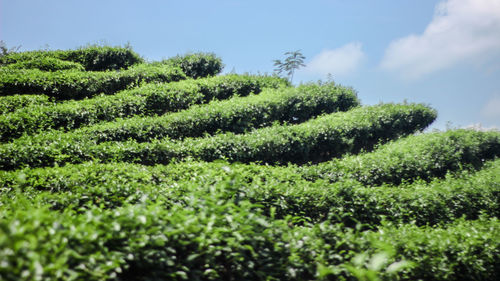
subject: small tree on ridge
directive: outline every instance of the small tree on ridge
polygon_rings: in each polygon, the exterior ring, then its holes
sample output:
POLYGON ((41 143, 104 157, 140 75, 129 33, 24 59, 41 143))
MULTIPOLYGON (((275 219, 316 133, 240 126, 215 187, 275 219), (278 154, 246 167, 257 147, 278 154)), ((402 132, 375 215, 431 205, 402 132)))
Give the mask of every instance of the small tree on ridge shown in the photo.
POLYGON ((295 70, 299 69, 301 67, 306 65, 302 62, 304 62, 305 56, 303 56, 300 50, 295 51, 290 51, 285 53, 286 57, 287 58, 283 61, 279 60, 274 60, 274 64, 275 68, 274 71, 279 75, 284 72, 286 72, 288 76, 288 81, 292 82, 295 70))

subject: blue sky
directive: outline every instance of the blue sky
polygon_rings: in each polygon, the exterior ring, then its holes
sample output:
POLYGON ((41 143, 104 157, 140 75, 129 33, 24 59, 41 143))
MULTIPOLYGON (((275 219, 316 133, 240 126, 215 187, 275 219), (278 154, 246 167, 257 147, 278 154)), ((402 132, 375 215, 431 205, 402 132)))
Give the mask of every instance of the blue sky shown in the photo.
POLYGON ((337 83, 355 88, 364 104, 375 104, 381 102, 420 102, 428 104, 437 109, 439 116, 432 128, 480 126, 484 128, 500 127, 500 0, 313 0, 309 1, 287 0, 250 1, 238 0, 137 1, 117 0, 0 0, 0 38, 9 46, 22 46, 21 50, 46 49, 71 49, 91 43, 106 43, 110 45, 123 45, 128 42, 136 52, 151 61, 189 52, 213 52, 224 60, 226 72, 273 73, 273 59, 283 59, 286 51, 300 50, 306 57, 306 67, 298 71, 294 78, 294 83, 323 80, 330 74, 337 83))

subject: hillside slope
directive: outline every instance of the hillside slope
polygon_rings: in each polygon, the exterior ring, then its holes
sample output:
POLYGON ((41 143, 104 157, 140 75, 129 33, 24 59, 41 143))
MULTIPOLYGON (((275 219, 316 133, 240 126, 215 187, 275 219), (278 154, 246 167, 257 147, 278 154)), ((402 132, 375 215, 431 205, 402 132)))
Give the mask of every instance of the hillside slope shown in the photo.
POLYGON ((25 52, 0 57, 0 280, 500 280, 500 131, 451 130, 444 132, 422 132, 436 119, 437 111, 423 104, 396 104, 362 105, 353 89, 332 83, 312 83, 296 86, 279 77, 251 75, 220 75, 223 61, 215 55, 201 53, 178 56, 159 62, 147 63, 129 48, 93 47, 87 49, 25 52))

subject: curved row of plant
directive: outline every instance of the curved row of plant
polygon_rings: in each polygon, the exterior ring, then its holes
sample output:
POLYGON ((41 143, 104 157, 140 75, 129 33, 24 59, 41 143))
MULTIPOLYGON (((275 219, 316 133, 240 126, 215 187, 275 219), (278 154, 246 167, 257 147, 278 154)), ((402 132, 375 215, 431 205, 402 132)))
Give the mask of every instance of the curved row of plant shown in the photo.
POLYGON ((42 56, 40 57, 33 58, 30 60, 23 60, 1 66, 3 70, 4 69, 35 69, 43 71, 50 71, 71 70, 86 71, 82 64, 76 62, 68 61, 63 60, 51 57, 46 57, 42 56))
POLYGON ((276 88, 289 85, 281 78, 265 76, 227 75, 193 80, 191 79, 170 83, 153 83, 120 92, 114 95, 106 96, 100 96, 90 99, 75 101, 69 101, 43 106, 28 106, 11 113, 0 116, 0 141, 5 142, 17 138, 24 134, 32 135, 50 129, 72 130, 84 126, 92 125, 102 121, 110 121, 120 117, 128 117, 136 115, 144 116, 182 110, 191 107, 192 105, 206 103, 215 99, 225 99, 235 96, 246 96, 252 93, 258 93, 265 88, 276 88))
MULTIPOLYGON (((325 180, 329 182, 348 181, 353 180, 361 183, 366 186, 381 185, 397 185, 402 182, 409 183, 418 180, 428 181, 466 170, 479 170, 485 162, 499 157, 500 133, 496 132, 480 132, 472 130, 452 130, 446 132, 421 134, 406 137, 378 146, 374 151, 332 160, 315 165, 305 166, 298 166, 292 165, 287 167, 254 165, 243 165, 241 169, 249 169, 248 173, 240 172, 240 174, 260 174, 264 172, 266 178, 273 177, 279 182, 295 182, 304 179, 310 181, 325 180), (397 181, 391 177, 387 177, 388 171, 396 173, 397 181), (373 161, 379 164, 377 170, 374 163, 364 165, 368 161, 373 161), (365 174, 369 174, 377 181, 366 181, 369 177, 365 174)), ((211 164, 205 163, 198 165, 190 164, 172 169, 169 174, 174 175, 174 171, 181 171, 173 177, 181 180, 184 174, 203 174, 207 173, 204 167, 214 165, 219 169, 225 164, 215 163, 211 164), (196 170, 186 170, 187 166, 196 170)), ((41 136, 37 144, 32 138, 29 146, 44 147, 50 143, 43 143, 41 136)), ((61 141, 61 138, 52 138, 48 135, 47 140, 52 139, 52 142, 61 141)), ((211 173, 205 181, 209 181, 210 177, 217 178, 217 174, 211 173)), ((78 138, 70 141, 78 142, 78 138)), ((246 180, 251 181, 251 176, 246 180)), ((83 135, 77 135, 83 139, 83 135)), ((18 147, 22 147, 21 143, 18 147)))
MULTIPOLYGON (((217 163, 182 162, 163 166, 143 166, 135 164, 82 164, 51 168, 27 169, 10 172, 1 172, 0 187, 3 192, 1 201, 4 206, 16 198, 17 192, 21 192, 31 200, 49 203, 56 209, 72 208, 77 209, 98 206, 105 208, 116 208, 126 204, 136 204, 146 200, 154 201, 166 206, 174 204, 183 204, 182 198, 190 194, 201 194, 199 190, 202 186, 216 185, 231 178, 234 191, 226 199, 238 197, 240 201, 246 199, 261 206, 267 215, 277 218, 292 216, 308 221, 320 222, 326 220, 352 226, 361 223, 371 228, 376 228, 384 220, 399 223, 407 223, 412 222, 418 225, 432 225, 451 222, 463 216, 469 219, 477 219, 482 212, 494 217, 500 218, 500 203, 498 196, 500 189, 500 159, 489 163, 480 171, 456 177, 452 177, 427 183, 404 184, 393 187, 384 186, 376 187, 367 187, 353 180, 341 181, 331 184, 321 181, 312 182, 302 179, 293 167, 275 167, 256 165, 217 163)), ((204 197, 209 196, 215 190, 208 190, 204 197)))
POLYGON ((363 149, 370 150, 375 144, 425 129, 437 116, 433 109, 420 104, 406 105, 385 104, 376 106, 356 108, 346 112, 335 113, 319 117, 297 125, 283 125, 257 129, 249 133, 238 135, 227 133, 201 138, 190 138, 180 141, 165 139, 144 143, 134 141, 118 142, 106 142, 95 146, 95 141, 85 141, 73 143, 71 135, 61 134, 57 132, 47 132, 46 141, 34 143, 31 138, 22 138, 13 143, 0 145, 0 168, 6 170, 15 169, 26 166, 37 167, 68 163, 80 163, 94 159, 105 162, 116 161, 133 162, 152 165, 171 162, 171 160, 189 157, 207 161, 226 159, 232 162, 248 162, 257 161, 281 164, 325 160, 348 153, 356 153, 363 149), (51 134, 58 135, 52 138, 51 134))
POLYGON ((70 70, 66 71, 48 72, 35 69, 18 69, 0 68, 0 96, 20 94, 43 94, 59 100, 74 99, 81 99, 94 96, 100 94, 105 94, 110 95, 127 88, 137 86, 142 83, 153 82, 169 82, 181 80, 187 78, 180 68, 166 65, 162 65, 156 66, 141 64, 122 71, 91 72, 70 70))
POLYGON ((386 279, 413 280, 496 280, 500 268, 498 246, 500 222, 496 219, 481 218, 475 221, 458 220, 449 226, 434 228, 411 225, 384 225, 376 231, 359 232, 340 224, 323 223, 301 227, 295 226, 292 217, 282 220, 263 216, 258 206, 246 200, 228 199, 224 194, 232 184, 228 181, 207 188, 218 190, 211 196, 199 196, 195 193, 185 197, 186 205, 173 205, 169 210, 160 205, 148 203, 129 205, 110 210, 93 207, 77 211, 65 210, 55 215, 49 205, 31 204, 20 196, 7 208, 0 210, 0 259, 2 263, 0 274, 7 280, 63 280, 74 279, 97 280, 120 280, 124 279, 143 280, 159 279, 180 280, 263 280, 271 277, 281 280, 301 280, 350 279, 368 274, 386 279))
MULTIPOLYGON (((99 71, 127 69, 132 66, 146 62, 139 55, 129 48, 104 46, 90 46, 74 50, 38 51, 19 52, 9 54, 0 58, 0 66, 4 68, 15 69, 36 69, 44 71, 55 71, 72 69, 76 70, 99 71)), ((189 77, 194 78, 198 78, 212 76, 221 72, 224 66, 221 59, 212 53, 191 53, 184 55, 180 55, 158 62, 154 62, 155 65, 168 65, 178 67, 189 77)))
POLYGON ((3 115, 11 113, 15 111, 26 107, 46 105, 52 105, 53 103, 49 97, 45 95, 13 95, 9 96, 0 96, 0 119, 3 115))
POLYGON ((53 51, 45 50, 21 52, 11 53, 0 58, 0 64, 8 67, 25 68, 35 68, 47 71, 51 71, 62 70, 58 66, 68 64, 81 65, 77 68, 81 68, 90 71, 98 71, 111 70, 126 69, 131 66, 137 64, 145 62, 140 56, 129 48, 105 46, 90 46, 72 50, 57 50, 53 51))
POLYGON ((478 169, 483 165, 484 161, 500 157, 500 132, 495 131, 487 132, 480 132, 472 130, 451 130, 453 131, 428 133, 410 136, 380 146, 372 152, 349 156, 311 166, 303 166, 300 173, 308 180, 326 179, 332 182, 348 179, 353 179, 367 185, 394 184, 422 179, 427 181, 437 177, 444 177, 449 171, 460 171, 467 168, 478 169))
POLYGON ((176 67, 180 67, 185 74, 189 77, 195 79, 213 76, 220 73, 224 67, 224 65, 221 58, 212 53, 203 53, 190 53, 183 55, 179 55, 157 62, 151 63, 154 65, 159 64, 163 64, 170 65, 176 67))
MULTIPOLYGON (((93 140, 98 143, 106 141, 124 141, 132 139, 142 142, 163 138, 180 139, 188 137, 200 137, 207 134, 213 134, 217 132, 226 132, 243 133, 258 128, 270 126, 274 123, 300 123, 318 115, 340 111, 346 111, 359 105, 356 95, 351 89, 338 87, 331 85, 326 85, 319 86, 311 84, 292 88, 274 90, 268 89, 257 95, 242 97, 236 97, 221 101, 214 101, 205 105, 197 106, 175 113, 152 117, 134 117, 100 124, 67 133, 71 135, 72 142, 80 142, 86 140, 93 140)), ((32 138, 34 143, 39 142, 48 142, 48 137, 55 138, 61 138, 56 134, 48 135, 42 134, 32 138)))
MULTIPOLYGON (((168 82, 181 80, 187 77, 199 78, 217 75, 223 68, 221 59, 212 54, 199 53, 182 56, 177 56, 159 63, 149 64, 136 64, 125 70, 100 72, 92 71, 80 71, 76 68, 52 72, 43 71, 37 68, 23 69, 23 64, 27 67, 36 67, 37 63, 29 60, 24 62, 19 69, 11 67, 0 67, 0 96, 20 94, 44 94, 60 100, 71 99, 81 99, 103 93, 109 95, 121 90, 139 85, 145 82, 168 82)), ((18 53, 22 57, 24 53, 18 53)))

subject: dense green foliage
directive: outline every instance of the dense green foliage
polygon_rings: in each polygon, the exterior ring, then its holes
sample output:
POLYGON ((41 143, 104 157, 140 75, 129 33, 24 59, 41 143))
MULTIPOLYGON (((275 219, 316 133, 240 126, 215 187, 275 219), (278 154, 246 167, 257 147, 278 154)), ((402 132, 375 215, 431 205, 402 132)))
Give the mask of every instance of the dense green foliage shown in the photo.
POLYGON ((4 56, 0 59, 0 65, 18 64, 18 67, 25 65, 29 69, 38 64, 42 66, 39 70, 60 70, 58 69, 47 69, 52 63, 56 66, 61 63, 52 61, 54 59, 77 63, 83 66, 86 71, 99 71, 125 69, 133 65, 144 62, 140 56, 129 48, 102 46, 90 46, 74 50, 39 51, 21 52, 12 53, 8 55, 4 56))
POLYGON ((135 164, 82 164, 51 168, 27 169, 10 172, 3 172, 0 181, 0 189, 4 191, 3 204, 8 203, 15 195, 14 190, 22 190, 25 195, 61 208, 87 208, 95 205, 107 208, 117 208, 126 203, 137 203, 146 198, 171 204, 182 202, 176 197, 199 191, 200 186, 220 184, 233 174, 239 175, 231 182, 237 189, 239 199, 247 199, 262 206, 268 216, 273 208, 274 217, 284 218, 289 215, 308 221, 318 222, 324 220, 339 222, 352 226, 358 222, 374 228, 384 220, 400 223, 414 222, 418 225, 433 225, 454 220, 463 216, 469 219, 476 219, 483 212, 488 213, 492 216, 500 217, 500 201, 498 197, 500 190, 500 159, 489 164, 479 172, 458 177, 452 177, 427 183, 422 182, 392 187, 385 186, 375 187, 368 187, 351 180, 328 184, 322 181, 312 182, 303 180, 295 167, 276 167, 247 164, 232 165, 226 162, 210 163, 189 162, 146 167, 135 164))
POLYGON ((311 180, 319 178, 324 178, 334 181, 339 179, 352 178, 366 185, 376 185, 384 183, 398 184, 404 181, 411 181, 419 179, 428 180, 438 177, 443 177, 448 171, 460 171, 466 168, 479 169, 484 161, 500 156, 500 132, 480 132, 469 130, 455 130, 442 133, 430 133, 410 136, 381 146, 373 152, 350 156, 313 166, 304 167, 305 177, 311 180))
POLYGON ((71 70, 65 71, 48 72, 35 69, 19 69, 0 68, 0 96, 19 94, 44 94, 60 100, 69 99, 81 99, 94 96, 103 93, 108 94, 112 94, 130 87, 137 86, 145 82, 166 82, 177 81, 185 78, 185 74, 178 68, 167 66, 138 65, 123 71, 87 72, 71 70))
POLYGON ((318 115, 340 111, 346 111, 359 105, 356 95, 351 89, 338 87, 333 85, 305 85, 300 87, 265 91, 259 94, 245 97, 237 97, 227 100, 212 102, 208 105, 196 106, 180 112, 160 117, 134 118, 122 120, 116 122, 103 124, 81 130, 77 133, 96 139, 100 142, 107 141, 121 141, 132 139, 142 142, 167 137, 174 139, 190 137, 200 137, 206 134, 213 134, 217 132, 226 132, 243 133, 258 128, 269 126, 276 122, 281 123, 300 123, 318 115))
POLYGON ((0 118, 3 118, 5 114, 10 113, 22 108, 29 107, 34 105, 38 106, 43 105, 51 105, 52 103, 49 97, 44 95, 14 95, 10 96, 0 96, 0 118))
POLYGON ((296 125, 289 125, 275 126, 255 130, 246 134, 238 135, 231 133, 221 134, 210 137, 195 139, 187 139, 181 142, 173 142, 169 140, 140 144, 133 142, 121 144, 109 144, 105 143, 95 148, 94 153, 99 159, 113 159, 121 161, 131 161, 147 164, 166 163, 173 158, 183 158, 189 156, 206 161, 211 161, 217 159, 226 159, 232 162, 246 162, 257 161, 282 164, 290 163, 302 163, 338 157, 346 153, 356 153, 363 149, 370 149, 374 145, 379 142, 415 132, 428 126, 436 118, 435 111, 422 105, 397 105, 388 104, 378 106, 357 108, 344 113, 336 113, 327 115, 296 125))
POLYGON ((434 228, 421 228, 411 224, 397 227, 385 225, 374 231, 356 232, 338 224, 323 223, 305 226, 293 226, 294 222, 290 217, 283 220, 264 216, 259 212, 259 206, 233 195, 237 188, 229 178, 215 185, 210 185, 182 196, 183 205, 175 204, 167 208, 146 198, 140 203, 108 210, 94 206, 76 211, 65 209, 55 215, 48 205, 30 202, 21 194, 14 203, 4 206, 0 215, 0 247, 3 252, 1 273, 7 280, 22 276, 26 279, 51 280, 67 280, 73 278, 92 280, 112 279, 141 280, 159 279, 187 280, 262 280, 271 277, 281 280, 298 280, 332 278, 344 280, 365 270, 372 270, 388 277, 410 280, 421 278, 425 280, 494 280, 498 275, 498 242, 500 224, 498 220, 485 218, 472 222, 461 220, 451 225, 434 228), (400 271, 394 270, 399 265, 400 271))
MULTIPOLYGON (((134 117, 113 122, 108 122, 71 132, 71 143, 80 142, 84 140, 95 140, 99 143, 105 141, 124 141, 132 139, 142 142, 168 137, 174 139, 189 137, 200 137, 206 134, 213 134, 217 132, 226 131, 241 133, 260 127, 271 126, 274 122, 285 123, 297 123, 302 122, 314 116, 337 111, 345 111, 360 104, 351 89, 338 87, 331 85, 308 85, 295 88, 290 88, 274 90, 269 89, 257 95, 242 97, 235 97, 228 100, 214 101, 207 105, 195 106, 189 109, 175 113, 151 117, 134 117)), ((49 137, 53 139, 61 139, 58 134, 42 134, 31 138, 34 143, 47 142, 49 137)))
POLYGON ((170 58, 158 63, 162 64, 166 64, 175 66, 180 67, 187 76, 195 79, 205 77, 213 76, 220 73, 224 66, 221 58, 218 58, 215 54, 211 53, 194 53, 192 54, 180 55, 170 58))
POLYGON ((76 50, 11 53, 0 58, 0 168, 0 280, 365 280, 500 280, 500 131, 482 132, 466 130, 426 133, 421 132, 436 118, 436 110, 421 104, 382 104, 374 106, 361 106, 354 89, 326 83, 291 86, 286 80, 276 77, 241 75, 216 76, 223 67, 221 59, 212 54, 198 53, 147 63, 128 48, 93 46, 76 50))
POLYGON ((144 143, 134 141, 118 142, 107 142, 96 145, 94 140, 74 142, 71 134, 58 134, 58 132, 47 132, 40 141, 35 142, 30 138, 23 138, 13 143, 0 145, 0 169, 14 169, 26 166, 37 167, 68 163, 79 163, 93 159, 101 161, 123 161, 153 165, 157 163, 167 163, 174 159, 190 157, 206 161, 218 159, 226 159, 232 162, 242 162, 261 161, 267 163, 285 164, 289 162, 302 163, 342 156, 347 153, 355 153, 365 149, 370 149, 377 143, 412 133, 429 125, 436 117, 434 110, 422 105, 398 105, 388 104, 357 108, 350 111, 330 114, 300 124, 275 126, 255 130, 245 134, 226 133, 202 138, 187 138, 181 141, 166 139, 144 143))
POLYGON ((252 93, 259 93, 264 88, 276 88, 287 84, 282 79, 263 76, 244 76, 229 75, 195 80, 190 79, 172 83, 150 83, 131 89, 122 91, 114 95, 96 97, 79 101, 67 101, 53 105, 23 108, 13 113, 0 116, 0 141, 8 141, 26 134, 30 135, 52 129, 72 130, 84 126, 92 125, 102 121, 111 121, 119 117, 123 118, 137 115, 142 116, 161 114, 172 111, 177 111, 188 108, 195 104, 206 103, 214 99, 226 99, 235 95, 246 96, 252 93))
POLYGON ((51 57, 38 57, 32 60, 23 60, 4 66, 3 65, 3 69, 36 69, 44 71, 72 70, 84 71, 84 67, 80 64, 75 62, 67 61, 51 57))

